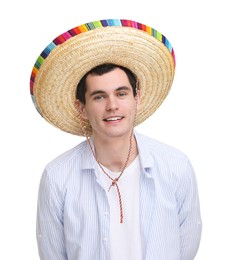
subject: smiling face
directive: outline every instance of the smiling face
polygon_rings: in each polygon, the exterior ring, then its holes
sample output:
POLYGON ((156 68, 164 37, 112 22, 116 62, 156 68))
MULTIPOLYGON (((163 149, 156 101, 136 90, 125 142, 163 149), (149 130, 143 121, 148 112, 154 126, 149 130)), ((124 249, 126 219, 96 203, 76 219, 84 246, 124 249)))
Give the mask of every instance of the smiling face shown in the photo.
POLYGON ((103 141, 107 138, 129 136, 134 125, 137 104, 139 101, 139 92, 134 98, 132 87, 126 74, 121 68, 115 68, 115 69, 102 75, 89 74, 86 79, 86 94, 85 92, 86 104, 80 103, 80 107, 82 112, 82 116, 86 119, 88 119, 92 127, 93 136, 96 138, 101 138, 103 141))

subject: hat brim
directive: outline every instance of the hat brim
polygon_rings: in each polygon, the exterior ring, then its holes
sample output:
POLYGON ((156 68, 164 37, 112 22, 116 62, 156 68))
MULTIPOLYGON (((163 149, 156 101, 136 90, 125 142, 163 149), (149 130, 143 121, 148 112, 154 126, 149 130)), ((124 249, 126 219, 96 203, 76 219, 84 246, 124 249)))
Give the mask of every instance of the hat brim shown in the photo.
MULTIPOLYGON (((152 115, 165 99, 171 87, 174 76, 175 66, 174 51, 168 40, 161 34, 155 30, 142 24, 126 20, 106 20, 89 23, 79 26, 59 36, 49 45, 44 50, 39 57, 36 62, 31 75, 31 94, 35 105, 38 111, 48 122, 66 132, 76 135, 83 135, 76 109, 74 105, 75 99, 76 88, 80 80, 89 70, 98 65, 106 63, 114 63, 129 68, 137 77, 141 96, 140 105, 137 113, 135 125, 138 125, 152 115)), ((90 134, 91 128, 89 122, 84 121, 86 129, 90 134)))

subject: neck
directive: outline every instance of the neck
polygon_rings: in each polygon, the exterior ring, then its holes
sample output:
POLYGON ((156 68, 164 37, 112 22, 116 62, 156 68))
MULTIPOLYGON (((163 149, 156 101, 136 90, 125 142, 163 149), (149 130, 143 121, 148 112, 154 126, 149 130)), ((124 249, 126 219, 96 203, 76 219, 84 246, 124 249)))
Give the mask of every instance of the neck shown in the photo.
POLYGON ((107 141, 103 141, 100 139, 94 138, 95 151, 96 157, 99 162, 100 163, 112 171, 121 172, 124 166, 128 159, 127 166, 134 160, 138 153, 136 141, 133 133, 132 136, 127 136, 124 138, 118 137, 120 138, 113 138, 107 141), (132 147, 129 143, 132 142, 132 147), (132 138, 130 142, 130 138, 130 137, 132 138), (130 157, 129 154, 129 150, 130 152, 130 157))

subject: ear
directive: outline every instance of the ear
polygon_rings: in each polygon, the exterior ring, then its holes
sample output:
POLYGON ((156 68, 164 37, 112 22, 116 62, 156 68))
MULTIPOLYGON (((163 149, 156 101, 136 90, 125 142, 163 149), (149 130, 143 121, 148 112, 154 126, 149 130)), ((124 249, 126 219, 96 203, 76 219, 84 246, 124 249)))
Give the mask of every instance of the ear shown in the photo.
POLYGON ((135 97, 136 101, 137 110, 139 108, 141 96, 140 90, 138 89, 135 97))
POLYGON ((86 112, 85 106, 82 102, 77 99, 76 99, 74 103, 75 109, 76 107, 78 114, 79 112, 79 116, 80 116, 84 119, 88 119, 86 112))

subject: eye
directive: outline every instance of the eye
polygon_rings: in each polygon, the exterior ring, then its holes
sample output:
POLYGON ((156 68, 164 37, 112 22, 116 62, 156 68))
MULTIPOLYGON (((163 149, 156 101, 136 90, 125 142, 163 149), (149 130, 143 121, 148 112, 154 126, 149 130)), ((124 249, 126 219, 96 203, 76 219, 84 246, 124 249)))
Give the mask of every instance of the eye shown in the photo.
POLYGON ((93 101, 94 100, 98 101, 104 99, 104 96, 102 95, 97 95, 93 97, 93 101))
POLYGON ((127 92, 123 91, 119 91, 121 92, 117 92, 119 93, 117 94, 119 97, 123 97, 127 95, 127 92))

